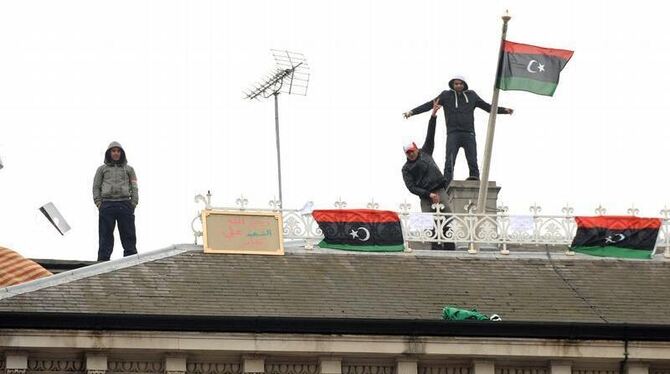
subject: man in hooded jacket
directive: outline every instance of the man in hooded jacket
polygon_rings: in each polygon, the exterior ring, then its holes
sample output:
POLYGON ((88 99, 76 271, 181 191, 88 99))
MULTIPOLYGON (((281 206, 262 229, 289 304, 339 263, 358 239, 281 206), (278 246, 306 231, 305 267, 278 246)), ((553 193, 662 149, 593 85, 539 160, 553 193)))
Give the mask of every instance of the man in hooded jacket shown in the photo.
MULTIPOLYGON (((444 174, 448 186, 453 178, 453 169, 459 149, 464 148, 469 170, 469 180, 479 180, 479 171, 477 161, 476 137, 474 126, 474 109, 478 107, 490 113, 491 105, 480 98, 475 91, 469 90, 467 83, 462 76, 457 76, 449 81, 450 90, 442 91, 436 99, 443 108, 447 129, 446 152, 444 174)), ((431 110, 434 102, 430 101, 403 114, 405 118, 431 110)), ((498 107, 497 114, 512 114, 514 109, 498 107)))
POLYGON ((134 210, 138 203, 138 193, 137 178, 134 170, 127 162, 125 151, 118 142, 112 142, 105 153, 104 163, 96 171, 93 184, 93 200, 99 211, 99 242, 98 261, 109 261, 112 253, 114 244, 114 238, 113 234, 116 223, 118 223, 120 237, 124 251, 124 257, 137 254, 134 210))

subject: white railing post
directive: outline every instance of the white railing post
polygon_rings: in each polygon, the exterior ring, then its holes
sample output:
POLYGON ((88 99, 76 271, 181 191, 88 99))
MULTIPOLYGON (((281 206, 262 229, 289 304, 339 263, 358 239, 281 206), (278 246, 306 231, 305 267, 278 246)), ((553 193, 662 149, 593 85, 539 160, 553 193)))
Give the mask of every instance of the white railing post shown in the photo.
POLYGON ((670 258, 670 209, 665 204, 664 208, 659 212, 663 217, 662 221, 661 232, 663 234, 663 238, 662 243, 663 241, 665 247, 664 254, 664 258, 670 258))
MULTIPOLYGON (((574 209, 567 203, 561 210, 564 214, 563 229, 568 237, 572 232, 572 228, 574 224, 574 215, 573 217, 574 209)), ((565 253, 566 255, 570 256, 574 256, 575 252, 571 250, 570 243, 565 253)))
POLYGON ((538 245, 540 241, 540 225, 538 224, 539 220, 539 213, 543 210, 540 206, 535 203, 529 208, 529 209, 532 214, 533 220, 533 236, 532 240, 535 245, 538 245))
POLYGON ((502 241, 500 252, 503 255, 509 255, 510 253, 507 247, 507 243, 509 238, 507 232, 509 224, 508 207, 501 203, 498 207, 497 214, 499 213, 499 219, 496 221, 500 223, 498 227, 500 234, 500 238, 502 241))
POLYGON ((408 239, 410 235, 409 224, 409 213, 411 208, 411 204, 406 201, 399 205, 399 209, 400 213, 399 216, 401 220, 401 227, 403 235, 403 244, 406 252, 411 252, 413 248, 410 248, 408 239))
POLYGON ((479 247, 475 243, 475 236, 477 224, 477 218, 475 214, 477 210, 476 204, 469 203, 466 207, 467 212, 467 217, 466 221, 467 223, 466 228, 468 231, 468 236, 469 240, 468 245, 468 253, 473 254, 477 254, 479 251, 479 247))

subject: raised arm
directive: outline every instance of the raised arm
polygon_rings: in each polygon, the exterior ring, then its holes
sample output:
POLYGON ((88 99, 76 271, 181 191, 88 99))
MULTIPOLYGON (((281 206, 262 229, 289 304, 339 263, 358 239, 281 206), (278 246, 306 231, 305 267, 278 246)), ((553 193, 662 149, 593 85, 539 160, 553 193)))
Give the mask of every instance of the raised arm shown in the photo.
POLYGON ((429 121, 425 140, 421 148, 421 152, 425 152, 432 156, 433 151, 435 142, 434 142, 436 127, 437 111, 442 107, 439 103, 439 99, 437 98, 432 101, 432 111, 431 116, 429 121))
MULTIPOLYGON (((473 91, 471 91, 475 96, 475 106, 486 111, 490 113, 491 109, 491 104, 490 104, 486 102, 482 99, 473 91)), ((500 106, 498 106, 497 113, 498 114, 511 114, 513 113, 513 109, 500 106)))
POLYGON ((429 111, 433 106, 434 101, 437 100, 440 102, 440 98, 447 92, 445 91, 441 92, 436 98, 421 105, 407 112, 403 113, 403 116, 406 118, 429 111))

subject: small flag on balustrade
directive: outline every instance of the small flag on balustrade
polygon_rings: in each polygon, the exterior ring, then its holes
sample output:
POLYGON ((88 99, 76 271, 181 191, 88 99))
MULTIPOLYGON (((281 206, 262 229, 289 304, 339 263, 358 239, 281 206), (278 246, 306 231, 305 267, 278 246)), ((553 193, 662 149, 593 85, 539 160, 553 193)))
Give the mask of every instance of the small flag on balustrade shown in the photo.
POLYGON ((336 209, 334 210, 313 210, 312 215, 317 222, 324 236, 323 240, 318 246, 322 248, 328 248, 357 251, 386 252, 396 252, 404 250, 402 231, 399 217, 397 212, 367 209, 336 209))
POLYGON ((47 276, 53 275, 40 265, 33 261, 25 258, 15 251, 0 246, 0 287, 6 287, 26 282, 47 276))
POLYGON ((574 51, 539 47, 530 45, 504 41, 497 82, 497 88, 504 90, 521 90, 552 97, 558 85, 560 73, 573 55, 574 51))
POLYGON ((577 233, 573 240, 571 247, 573 251, 590 255, 605 257, 610 257, 644 259, 650 259, 655 248, 659 231, 661 226, 661 218, 646 218, 631 216, 594 216, 592 217, 575 217, 577 225, 577 233))

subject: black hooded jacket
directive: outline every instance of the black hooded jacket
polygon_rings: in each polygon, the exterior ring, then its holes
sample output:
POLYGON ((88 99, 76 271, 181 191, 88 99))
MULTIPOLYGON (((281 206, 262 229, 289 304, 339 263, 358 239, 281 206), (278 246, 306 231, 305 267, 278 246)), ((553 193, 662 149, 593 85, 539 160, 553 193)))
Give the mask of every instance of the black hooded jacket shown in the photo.
MULTIPOLYGON (((446 90, 441 92, 437 97, 440 105, 442 105, 447 127, 447 133, 458 132, 475 132, 474 125, 474 109, 477 107, 490 113, 491 109, 491 105, 480 98, 475 91, 467 90, 467 83, 466 90, 459 93, 453 90, 446 90)), ((411 110, 412 115, 423 113, 432 109, 433 105, 433 99, 411 110)), ((498 106, 497 114, 506 113, 507 108, 498 106)))
POLYGON ((430 193, 438 189, 446 187, 446 180, 438 167, 432 157, 434 146, 434 142, 436 122, 436 117, 431 116, 429 122, 425 141, 419 151, 419 155, 416 160, 407 160, 402 169, 403 178, 406 186, 410 192, 423 198, 429 198, 430 193))

